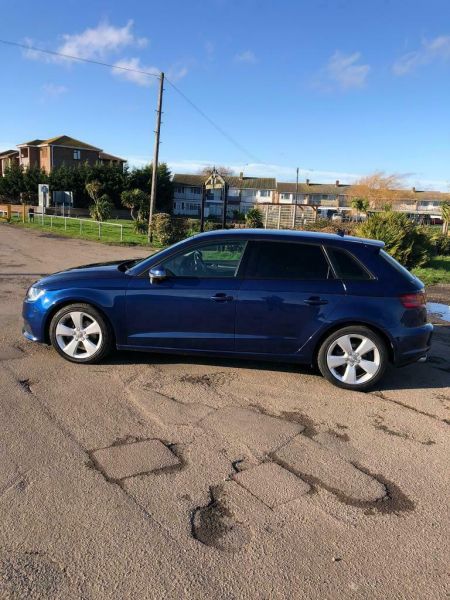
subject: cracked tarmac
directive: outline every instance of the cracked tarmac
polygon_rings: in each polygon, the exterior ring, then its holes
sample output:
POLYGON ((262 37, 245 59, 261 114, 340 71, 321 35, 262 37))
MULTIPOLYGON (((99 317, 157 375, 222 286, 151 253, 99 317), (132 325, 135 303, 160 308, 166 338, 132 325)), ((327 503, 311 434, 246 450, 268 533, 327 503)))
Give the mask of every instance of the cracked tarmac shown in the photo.
POLYGON ((44 237, 38 233, 0 225, 0 412, 0 598, 214 598, 443 598, 447 596, 449 464, 448 440, 450 417, 450 326, 438 326, 430 363, 389 371, 382 387, 367 395, 334 388, 309 369, 293 366, 119 352, 100 365, 80 366, 65 362, 49 348, 28 343, 20 337, 22 296, 37 274, 101 260, 144 255, 145 250, 44 237), (65 252, 55 252, 55 245, 65 245, 65 252))

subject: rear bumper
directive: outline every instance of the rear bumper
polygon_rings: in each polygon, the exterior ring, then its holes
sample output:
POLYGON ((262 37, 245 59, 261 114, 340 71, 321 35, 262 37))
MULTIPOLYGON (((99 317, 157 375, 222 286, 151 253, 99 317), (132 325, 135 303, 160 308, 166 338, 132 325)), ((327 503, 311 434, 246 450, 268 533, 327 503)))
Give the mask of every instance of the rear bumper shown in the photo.
POLYGON ((393 362, 395 366, 402 366, 416 362, 427 355, 430 349, 433 331, 433 325, 428 323, 420 327, 412 328, 402 328, 401 334, 394 337, 393 347, 394 353, 393 362))

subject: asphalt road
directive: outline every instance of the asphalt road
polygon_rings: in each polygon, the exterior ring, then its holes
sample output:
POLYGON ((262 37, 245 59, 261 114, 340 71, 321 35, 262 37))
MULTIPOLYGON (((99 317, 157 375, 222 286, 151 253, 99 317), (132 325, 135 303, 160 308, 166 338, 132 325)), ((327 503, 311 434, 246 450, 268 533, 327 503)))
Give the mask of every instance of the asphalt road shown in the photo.
POLYGON ((0 598, 151 599, 165 598, 285 599, 444 599, 448 593, 449 520, 450 326, 437 326, 430 362, 389 372, 382 387, 368 394, 338 390, 305 367, 121 353, 98 365, 80 367, 64 361, 50 348, 29 343, 21 337, 21 303, 27 286, 41 275, 79 264, 144 255, 144 249, 122 248, 53 237, 0 224, 0 598))

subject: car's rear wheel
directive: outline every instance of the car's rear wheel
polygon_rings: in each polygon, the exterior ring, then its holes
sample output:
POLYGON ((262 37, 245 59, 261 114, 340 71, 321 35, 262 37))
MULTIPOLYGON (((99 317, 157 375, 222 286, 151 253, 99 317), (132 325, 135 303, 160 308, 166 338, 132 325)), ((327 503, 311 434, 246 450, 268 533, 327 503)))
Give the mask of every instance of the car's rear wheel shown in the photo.
POLYGON ((328 381, 341 388, 360 391, 364 391, 375 385, 382 378, 388 362, 388 354, 386 345, 382 338, 368 327, 355 325, 346 327, 335 331, 323 341, 318 353, 318 365, 322 374, 328 381))
POLYGON ((111 328, 101 313, 89 304, 73 304, 65 306, 56 313, 51 320, 49 333, 52 345, 61 356, 67 360, 77 363, 91 363, 98 362, 110 352, 113 344, 113 336, 111 328))

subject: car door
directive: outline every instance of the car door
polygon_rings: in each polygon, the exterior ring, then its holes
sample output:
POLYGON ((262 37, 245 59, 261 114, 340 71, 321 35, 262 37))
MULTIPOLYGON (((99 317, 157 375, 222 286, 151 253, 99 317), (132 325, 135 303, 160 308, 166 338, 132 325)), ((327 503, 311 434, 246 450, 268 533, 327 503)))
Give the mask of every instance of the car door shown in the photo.
POLYGON ((248 245, 246 259, 245 273, 239 293, 236 314, 236 351, 254 354, 301 355, 301 348, 310 337, 325 323, 330 320, 332 314, 345 293, 342 282, 334 277, 332 268, 321 245, 316 243, 304 243, 286 241, 251 241, 248 245))
POLYGON ((234 350, 234 333, 236 302, 240 284, 237 274, 245 248, 246 242, 238 240, 219 240, 190 246, 171 256, 157 266, 165 272, 166 277, 152 283, 147 272, 134 278, 128 287, 126 305, 127 341, 128 346, 155 349, 163 349, 228 352, 234 350))

